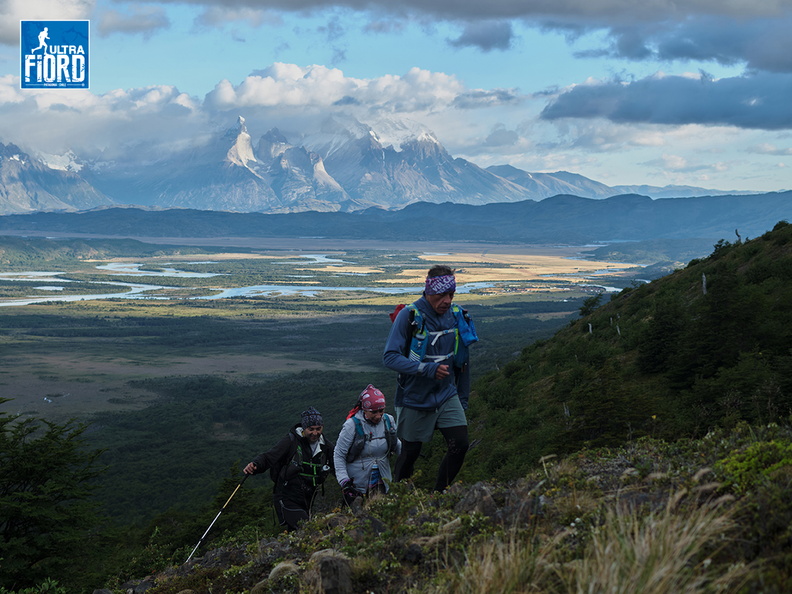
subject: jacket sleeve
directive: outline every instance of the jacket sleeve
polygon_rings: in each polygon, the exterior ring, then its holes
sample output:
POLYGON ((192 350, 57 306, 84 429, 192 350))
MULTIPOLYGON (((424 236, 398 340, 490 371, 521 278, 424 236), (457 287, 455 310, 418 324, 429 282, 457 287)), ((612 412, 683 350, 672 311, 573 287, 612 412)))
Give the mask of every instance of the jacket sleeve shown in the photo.
POLYGON ((431 362, 419 362, 410 360, 406 355, 412 338, 412 330, 410 318, 410 312, 408 308, 404 308, 399 313, 390 330, 383 355, 383 364, 388 368, 401 374, 410 375, 422 375, 429 378, 434 377, 439 363, 431 362))
POLYGON ((252 461, 256 466, 255 474, 263 473, 273 466, 277 466, 282 459, 288 456, 291 445, 291 438, 288 434, 283 438, 271 449, 255 457, 252 461))
POLYGON ((348 418, 344 423, 340 432, 335 446, 333 459, 334 461, 335 475, 339 485, 350 478, 348 472, 346 462, 346 457, 354 438, 354 421, 348 418))

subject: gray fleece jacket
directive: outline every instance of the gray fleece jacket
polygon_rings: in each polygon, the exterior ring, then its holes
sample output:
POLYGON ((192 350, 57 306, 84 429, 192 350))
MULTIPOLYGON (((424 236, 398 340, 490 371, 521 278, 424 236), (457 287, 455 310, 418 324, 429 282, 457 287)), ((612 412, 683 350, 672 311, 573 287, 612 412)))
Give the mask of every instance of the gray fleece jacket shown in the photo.
MULTIPOLYGON (((336 477, 340 485, 344 484, 346 480, 353 479, 356 490, 362 493, 366 492, 373 467, 376 464, 387 488, 392 478, 387 442, 385 436, 386 426, 385 417, 387 416, 391 427, 396 428, 396 423, 393 417, 386 413, 377 425, 367 422, 362 411, 358 411, 355 415, 360 421, 366 438, 361 455, 350 463, 346 461, 347 454, 354 440, 356 431, 354 419, 350 418, 345 421, 339 434, 334 453, 334 462, 336 477)), ((401 450, 401 442, 397 438, 395 455, 397 457, 401 450)))

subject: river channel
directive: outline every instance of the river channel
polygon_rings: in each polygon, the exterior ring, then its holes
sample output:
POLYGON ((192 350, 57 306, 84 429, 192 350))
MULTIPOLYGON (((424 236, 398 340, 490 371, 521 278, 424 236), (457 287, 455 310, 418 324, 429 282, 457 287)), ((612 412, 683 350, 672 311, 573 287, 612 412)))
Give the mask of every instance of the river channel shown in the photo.
MULTIPOLYGON (((21 306, 47 302, 70 302, 105 299, 141 299, 166 300, 174 298, 163 295, 152 294, 158 291, 174 288, 167 285, 119 282, 111 281, 97 281, 95 284, 119 286, 119 292, 90 294, 68 294, 68 283, 73 282, 59 277, 60 272, 30 271, 32 272, 0 273, 0 279, 35 283, 35 289, 52 291, 54 295, 4 301, 0 301, 0 306, 21 306)), ((334 291, 355 292, 370 292, 384 294, 417 294, 421 292, 421 287, 413 286, 370 287, 360 286, 345 286, 341 287, 293 284, 280 284, 276 285, 259 285, 214 289, 212 295, 184 298, 189 299, 211 300, 229 298, 295 296, 314 297, 321 293, 334 291)), ((131 263, 97 265, 97 269, 132 276, 168 278, 207 278, 221 276, 221 274, 188 272, 172 268, 165 268, 155 271, 141 269, 142 264, 131 263)), ((475 289, 492 287, 494 283, 478 282, 464 284, 457 287, 457 293, 467 293, 475 289)))

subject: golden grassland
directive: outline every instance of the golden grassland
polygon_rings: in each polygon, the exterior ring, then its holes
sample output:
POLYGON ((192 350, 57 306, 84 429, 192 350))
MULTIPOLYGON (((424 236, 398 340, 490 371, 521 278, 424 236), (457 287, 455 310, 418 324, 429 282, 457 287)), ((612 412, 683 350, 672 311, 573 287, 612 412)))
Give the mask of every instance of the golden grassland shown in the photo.
MULTIPOLYGON (((373 239, 349 240, 335 240, 316 238, 147 238, 139 237, 140 241, 160 244, 220 248, 228 250, 207 255, 207 259, 221 261, 246 260, 287 260, 311 254, 319 254, 329 257, 342 258, 353 250, 374 250, 414 256, 427 265, 401 269, 363 264, 302 266, 301 269, 324 273, 369 274, 385 274, 384 278, 376 279, 378 284, 423 284, 426 269, 434 264, 446 264, 459 270, 459 282, 523 282, 557 280, 569 282, 568 275, 598 275, 606 271, 612 275, 630 264, 588 259, 587 254, 593 247, 514 244, 490 244, 471 242, 451 242, 385 241, 373 239), (250 251, 235 251, 235 248, 243 248, 250 251)), ((174 254, 140 259, 148 263, 184 262, 197 260, 195 254, 174 254)), ((107 262, 128 262, 130 258, 115 258, 107 262)))
POLYGON ((544 247, 537 253, 511 253, 508 246, 502 246, 496 250, 479 253, 460 251, 444 253, 424 253, 417 256, 427 264, 420 267, 410 267, 394 272, 385 267, 351 266, 337 266, 331 265, 307 268, 314 271, 327 273, 370 274, 375 273, 387 275, 375 281, 380 284, 411 284, 422 285, 428 268, 435 264, 445 264, 457 270, 458 283, 496 282, 569 281, 571 275, 592 276, 617 274, 629 264, 597 260, 586 259, 585 254, 576 248, 561 247, 557 248, 544 247))
MULTIPOLYGON (((452 251, 444 252, 429 251, 416 255, 426 266, 410 268, 393 273, 393 267, 362 265, 339 265, 303 266, 302 269, 317 272, 369 275, 367 274, 393 274, 376 282, 401 284, 412 283, 418 280, 422 283, 427 269, 434 264, 446 264, 456 269, 464 269, 459 272, 460 280, 467 282, 508 281, 530 281, 550 275, 593 274, 602 271, 617 271, 626 266, 622 263, 587 259, 584 248, 561 246, 499 246, 479 252, 469 251, 463 243, 452 251)), ((218 261, 247 260, 290 260, 314 252, 328 257, 341 258, 347 255, 346 250, 304 249, 294 250, 250 253, 229 251, 207 255, 207 259, 218 261)), ((176 254, 139 258, 147 263, 188 262, 199 258, 194 254, 176 254)), ((130 257, 117 257, 101 260, 105 262, 121 263, 130 261, 130 257)), ((85 262, 95 262, 99 260, 85 260, 85 262)))

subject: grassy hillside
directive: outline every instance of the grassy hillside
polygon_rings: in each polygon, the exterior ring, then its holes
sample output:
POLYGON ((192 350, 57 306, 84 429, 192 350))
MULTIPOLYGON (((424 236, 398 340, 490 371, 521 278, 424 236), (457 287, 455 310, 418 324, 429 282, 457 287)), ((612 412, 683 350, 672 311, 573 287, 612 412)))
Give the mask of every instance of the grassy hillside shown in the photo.
POLYGON ((741 421, 764 423, 788 420, 792 407, 792 225, 780 222, 773 231, 743 243, 718 242, 709 258, 691 261, 686 268, 637 288, 624 290, 602 305, 590 298, 581 311, 591 311, 557 333, 552 339, 531 344, 516 359, 479 381, 471 406, 472 426, 484 445, 471 451, 466 478, 519 476, 537 463, 542 455, 569 453, 583 448, 616 445, 645 435, 669 439, 703 436, 715 427, 731 428, 741 421))

